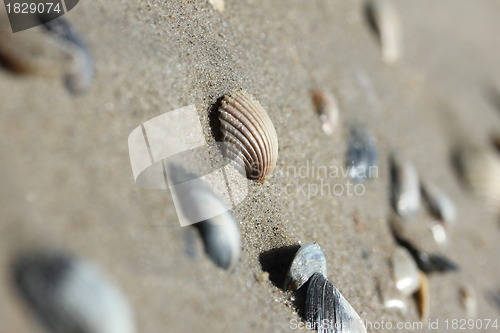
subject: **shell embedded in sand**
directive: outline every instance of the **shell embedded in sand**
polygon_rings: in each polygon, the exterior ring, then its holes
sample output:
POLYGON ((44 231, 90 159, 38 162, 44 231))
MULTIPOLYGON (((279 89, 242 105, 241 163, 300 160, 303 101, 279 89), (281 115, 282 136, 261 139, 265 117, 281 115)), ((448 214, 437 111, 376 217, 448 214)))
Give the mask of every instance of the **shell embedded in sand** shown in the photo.
POLYGON ((348 176, 356 181, 360 183, 368 179, 378 177, 378 157, 375 139, 374 137, 366 126, 360 123, 356 123, 350 126, 348 141, 348 146, 346 154, 346 166, 348 170, 348 176))
POLYGON ((411 255, 406 249, 402 247, 398 247, 394 252, 391 259, 394 277, 396 283, 396 287, 403 295, 407 296, 412 294, 419 289, 419 277, 418 268, 416 263, 414 259, 411 255))
POLYGON ((423 184, 422 182, 421 187, 422 196, 431 214, 437 219, 441 222, 448 225, 454 223, 456 219, 457 215, 456 208, 452 200, 441 190, 436 186, 430 183, 423 184))
POLYGON ((278 154, 278 144, 277 135, 273 125, 267 113, 259 102, 254 97, 244 90, 238 90, 225 95, 221 101, 219 108, 220 129, 222 134, 222 139, 226 146, 223 152, 226 157, 234 161, 245 174, 247 178, 263 182, 266 176, 270 174, 276 165, 278 154))
POLYGON ((395 7, 391 0, 368 0, 366 3, 366 11, 369 22, 380 40, 382 51, 382 59, 387 64, 392 64, 399 61, 403 52, 403 37, 401 20, 395 7))
MULTIPOLYGON (((47 76, 63 76, 66 88, 73 94, 82 93, 89 89, 93 80, 93 62, 91 54, 82 37, 66 19, 59 17, 35 28, 13 34, 9 31, 5 34, 0 27, 0 60, 6 69, 18 74, 31 74, 47 76)), ((4 27, 4 23, 0 18, 0 25, 4 27)))
POLYGON ((391 155, 391 164, 392 194, 392 204, 397 213, 402 217, 408 220, 413 219, 418 212, 420 207, 421 195, 419 177, 415 167, 410 161, 402 161, 394 154, 391 155))
POLYGON ((122 290, 111 281, 93 263, 58 252, 36 251, 23 254, 13 261, 12 266, 14 284, 18 292, 48 331, 55 333, 80 332, 105 333, 113 332, 118 333, 132 333, 136 331, 132 310, 122 290))
POLYGON ((313 103, 322 123, 322 130, 328 135, 332 135, 336 131, 339 126, 340 120, 340 114, 338 104, 335 96, 327 91, 321 90, 313 91, 312 96, 313 103))
POLYGON ((314 273, 320 273, 326 277, 327 271, 327 266, 325 256, 320 246, 316 243, 311 243, 301 247, 295 255, 285 278, 284 289, 287 290, 298 290, 303 284, 307 282, 314 273))
POLYGON ((306 319, 312 326, 316 330, 321 333, 338 332, 366 333, 366 329, 361 319, 357 313, 349 303, 342 295, 336 287, 323 275, 319 273, 314 273, 314 275, 310 278, 306 296, 305 307, 305 313, 306 319))
POLYGON ((487 209, 495 213, 500 213, 500 154, 494 149, 490 147, 469 146, 465 146, 455 151, 454 160, 455 166, 462 179, 473 192, 485 202, 487 209))

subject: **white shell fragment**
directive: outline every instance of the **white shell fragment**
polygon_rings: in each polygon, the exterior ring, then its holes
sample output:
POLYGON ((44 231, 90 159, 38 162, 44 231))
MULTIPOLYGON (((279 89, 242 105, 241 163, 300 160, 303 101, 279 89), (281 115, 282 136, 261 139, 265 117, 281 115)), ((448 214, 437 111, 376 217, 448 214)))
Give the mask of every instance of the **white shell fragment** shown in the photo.
POLYGON ((208 1, 218 12, 223 13, 225 8, 224 0, 208 0, 208 1))
POLYGON ((296 253, 285 278, 284 289, 287 290, 298 290, 303 284, 307 282, 314 273, 319 273, 325 276, 327 275, 327 266, 324 254, 320 246, 316 243, 311 243, 301 247, 296 253))
POLYGON ((360 317, 350 304, 325 276, 319 273, 315 273, 310 279, 307 291, 305 305, 305 313, 306 319, 312 326, 311 328, 316 329, 319 333, 340 332, 366 333, 366 329, 360 317))
POLYGON ((395 210, 400 216, 407 220, 412 220, 418 212, 420 205, 421 196, 419 178, 416 169, 412 163, 408 161, 400 161, 398 157, 393 154, 391 158, 392 199, 392 203, 395 210))
POLYGON ((420 284, 419 277, 419 273, 417 265, 415 261, 411 255, 405 248, 401 247, 397 247, 394 252, 391 259, 393 270, 394 278, 396 283, 396 287, 404 296, 408 296, 412 294, 418 290, 420 284))
POLYGON ((322 123, 322 129, 326 135, 332 135, 336 131, 339 126, 340 120, 340 114, 337 100, 336 100, 335 96, 327 91, 321 90, 317 90, 312 93, 312 98, 315 109, 322 123))
POLYGON ((114 284, 96 267, 91 263, 56 253, 42 253, 38 252, 22 256, 13 263, 13 276, 15 285, 20 294, 35 313, 41 322, 49 332, 60 333, 78 333, 82 332, 95 333, 130 333, 135 332, 135 325, 131 308, 121 290, 114 284))
POLYGON ((456 208, 452 200, 442 191, 434 185, 427 183, 427 184, 421 184, 422 196, 431 214, 437 219, 443 223, 448 225, 454 223, 456 220, 457 215, 456 208))
MULTIPOLYGON (((204 245, 205 252, 214 263, 220 267, 226 269, 231 269, 238 262, 241 252, 241 238, 239 228, 237 223, 224 202, 201 178, 184 170, 181 166, 170 164, 167 169, 168 177, 171 190, 176 202, 176 207, 187 221, 186 225, 190 224, 199 231, 201 237, 204 245), (201 221, 199 217, 207 217, 201 221)), ((187 244, 188 253, 195 251, 196 245, 187 244)))
POLYGON ((471 285, 467 284, 463 285, 460 289, 460 294, 462 305, 465 311, 466 315, 467 318, 472 319, 476 319, 477 317, 477 308, 478 306, 477 301, 477 297, 476 293, 474 289, 471 285))
POLYGON ((276 165, 278 156, 278 141, 276 132, 271 120, 263 107, 254 97, 244 90, 238 90, 225 95, 221 101, 219 109, 220 130, 222 134, 222 141, 231 146, 225 151, 223 151, 224 155, 231 160, 236 162, 244 171, 246 177, 261 182, 272 172, 276 165))
POLYGON ((403 37, 401 20, 392 0, 368 0, 366 4, 366 9, 369 22, 377 35, 381 44, 382 52, 382 58, 385 63, 389 65, 398 62, 402 56, 403 52, 403 37))

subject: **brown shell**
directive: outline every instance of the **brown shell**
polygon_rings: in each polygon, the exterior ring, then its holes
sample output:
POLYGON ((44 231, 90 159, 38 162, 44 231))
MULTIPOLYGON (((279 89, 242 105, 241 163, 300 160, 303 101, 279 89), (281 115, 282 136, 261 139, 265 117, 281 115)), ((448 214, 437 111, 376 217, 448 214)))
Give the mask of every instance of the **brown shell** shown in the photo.
POLYGON ((224 155, 236 162, 242 172, 248 178, 262 182, 266 176, 270 174, 276 165, 278 154, 278 143, 276 131, 267 113, 260 103, 251 95, 247 92, 243 90, 238 90, 225 95, 222 99, 219 108, 220 129, 223 142, 231 144, 229 148, 223 150, 224 155))

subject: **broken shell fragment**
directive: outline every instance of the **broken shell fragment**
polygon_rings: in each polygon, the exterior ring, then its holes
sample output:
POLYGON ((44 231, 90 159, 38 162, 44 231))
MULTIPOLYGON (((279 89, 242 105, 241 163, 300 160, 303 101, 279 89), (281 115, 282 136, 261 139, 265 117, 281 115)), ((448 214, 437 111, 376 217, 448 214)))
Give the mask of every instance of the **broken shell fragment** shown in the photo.
POLYGON ((358 333, 366 332, 363 322, 359 316, 349 303, 325 276, 320 273, 314 273, 310 279, 307 291, 305 305, 305 315, 306 319, 319 333, 348 332, 358 333))
POLYGON ((390 160, 391 170, 392 203, 396 212, 405 219, 410 220, 414 218, 420 207, 420 187, 418 174, 413 164, 408 161, 402 161, 393 153, 390 160))
POLYGON ((336 99, 334 95, 326 91, 322 90, 318 90, 313 92, 312 97, 313 103, 317 113, 319 116, 322 123, 322 130, 328 135, 332 135, 336 130, 339 126, 340 120, 340 114, 338 104, 336 99))
POLYGON ((403 50, 403 38, 401 21, 397 11, 392 1, 390 0, 368 0, 366 3, 366 10, 367 18, 371 26, 378 38, 380 42, 382 50, 382 59, 387 64, 392 64, 398 62, 402 56, 403 50))
POLYGON ((254 97, 244 90, 238 90, 225 95, 220 102, 219 110, 220 130, 223 142, 227 144, 227 148, 222 151, 225 157, 235 162, 240 170, 244 169, 244 174, 247 178, 261 182, 272 172, 276 165, 278 156, 278 142, 276 132, 271 120, 263 107, 254 97))
POLYGON ((473 287, 472 286, 467 284, 468 285, 463 285, 460 289, 460 291, 461 301, 465 311, 467 318, 472 319, 478 318, 477 317, 477 298, 476 293, 473 287))
POLYGON ((301 247, 296 253, 285 278, 284 289, 287 290, 298 290, 303 284, 307 282, 314 273, 319 273, 325 276, 327 275, 327 266, 324 254, 318 243, 311 243, 301 247))
POLYGON ((396 284, 397 289, 405 296, 411 295, 418 290, 420 282, 419 281, 419 271, 414 259, 411 255, 406 249, 402 247, 398 247, 394 252, 391 259, 393 270, 394 277, 396 284))
MULTIPOLYGON (((241 252, 241 238, 238 225, 222 198, 213 191, 220 185, 210 182, 210 186, 202 178, 188 172, 178 165, 170 164, 167 169, 167 175, 169 180, 169 184, 174 200, 176 207, 180 212, 185 221, 181 225, 191 225, 198 230, 204 245, 205 252, 214 263, 220 267, 226 269, 230 269, 238 262, 241 252)), ((188 253, 195 251, 196 244, 187 244, 188 253)))
POLYGON ((437 187, 429 183, 427 184, 421 184, 421 188, 422 196, 431 214, 440 221, 446 224, 450 224, 455 222, 457 214, 456 212, 456 208, 452 200, 443 192, 437 187))
POLYGON ((419 282, 420 287, 416 295, 417 305, 419 310, 420 316, 420 322, 426 322, 429 316, 430 300, 430 289, 428 279, 425 273, 419 271, 419 282))
POLYGON ((93 78, 93 61, 89 50, 80 34, 64 18, 60 17, 34 28, 14 34, 0 31, 0 62, 10 71, 20 74, 35 74, 47 76, 64 76, 66 88, 73 94, 82 93, 89 89, 93 78))
POLYGON ((359 124, 355 124, 350 127, 346 160, 346 163, 349 177, 360 183, 370 178, 375 178, 378 176, 377 157, 377 152, 374 138, 366 126, 359 124))
POLYGON ((127 300, 120 289, 107 278, 99 269, 89 262, 58 253, 46 253, 35 252, 25 254, 13 261, 13 281, 18 292, 31 308, 48 331, 58 333, 75 333, 79 332, 100 333, 130 333, 135 332, 135 325, 131 309, 127 300))
POLYGON ((458 266, 453 262, 449 259, 439 254, 429 253, 418 248, 412 243, 401 235, 401 231, 398 229, 398 225, 393 221, 391 221, 390 225, 392 233, 395 239, 399 245, 407 249, 413 257, 419 268, 421 270, 426 273, 439 272, 444 272, 457 270, 458 266))

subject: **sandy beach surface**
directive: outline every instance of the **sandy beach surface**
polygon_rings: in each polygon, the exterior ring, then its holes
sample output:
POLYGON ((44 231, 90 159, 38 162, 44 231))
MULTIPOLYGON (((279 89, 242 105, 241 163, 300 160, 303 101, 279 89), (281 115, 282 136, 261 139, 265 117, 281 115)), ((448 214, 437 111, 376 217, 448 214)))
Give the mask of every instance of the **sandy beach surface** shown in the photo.
MULTIPOLYGON (((124 291, 134 311, 137 332, 291 332, 302 320, 296 296, 282 289, 283 274, 297 245, 318 241, 326 255, 329 278, 364 320, 374 323, 419 322, 416 300, 406 297, 407 312, 384 308, 384 300, 395 288, 389 261, 396 245, 387 224, 393 213, 389 198, 388 154, 395 150, 414 163, 422 179, 441 187, 457 205, 457 224, 447 229, 448 244, 442 248, 435 243, 427 226, 431 218, 424 206, 420 210, 412 236, 425 250, 441 253, 461 267, 457 272, 430 275, 430 321, 440 321, 439 329, 405 329, 371 328, 368 332, 446 332, 445 320, 468 318, 460 297, 460 287, 470 284, 477 296, 477 318, 499 320, 500 310, 490 297, 500 291, 500 234, 498 218, 487 211, 483 201, 470 193, 457 178, 450 161, 450 151, 459 143, 487 145, 491 134, 500 131, 500 68, 500 3, 493 0, 402 0, 394 2, 401 19, 405 52, 399 63, 389 66, 382 62, 380 44, 367 22, 362 0, 226 1, 223 13, 206 1, 83 1, 66 16, 86 41, 94 59, 95 79, 88 92, 75 97, 66 91, 60 76, 18 75, 0 70, 0 128, 2 184, 0 206, 0 332, 40 332, 38 321, 13 288, 9 263, 18 252, 52 247, 94 261, 124 291), (194 259, 185 254, 185 230, 180 227, 170 191, 142 189, 134 184, 127 143, 128 134, 141 123, 166 112, 194 103, 209 146, 215 145, 208 114, 220 96, 240 87, 253 94, 267 110, 279 138, 279 156, 276 171, 262 184, 250 182, 246 199, 231 210, 242 234, 242 256, 233 271, 221 270, 203 254, 194 259), (314 166, 345 167, 347 127, 356 122, 364 122, 376 138, 379 161, 378 177, 364 183, 362 196, 314 191, 320 184, 346 186, 347 179, 314 174, 314 166), (323 89, 337 96, 342 122, 337 134, 331 137, 324 134, 310 96, 314 89, 323 89)), ((223 160, 215 149, 209 154, 214 166, 223 160)), ((476 331, 497 332, 491 328, 476 331)))

